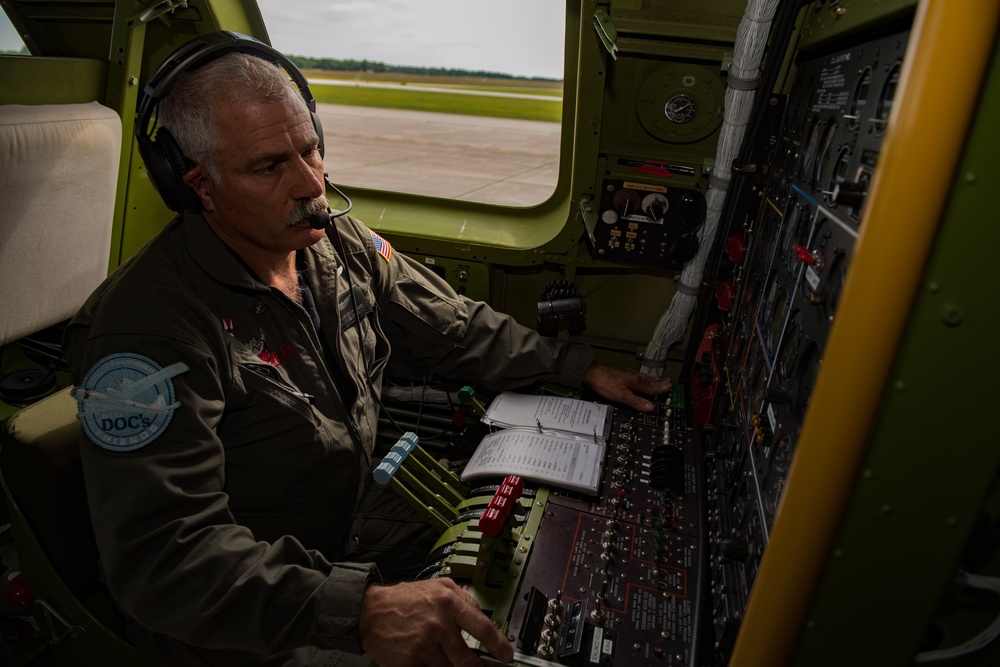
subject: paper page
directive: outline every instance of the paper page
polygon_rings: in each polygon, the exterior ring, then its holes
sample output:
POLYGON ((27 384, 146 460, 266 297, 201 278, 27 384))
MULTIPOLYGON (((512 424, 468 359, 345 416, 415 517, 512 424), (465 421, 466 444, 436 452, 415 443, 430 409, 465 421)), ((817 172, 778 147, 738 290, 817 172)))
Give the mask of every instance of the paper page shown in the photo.
POLYGON ((562 431, 597 437, 600 440, 606 440, 611 422, 610 417, 611 407, 593 402, 563 397, 521 394, 513 392, 502 392, 492 402, 483 418, 484 423, 500 427, 532 427, 539 428, 543 431, 562 431))
POLYGON ((487 435, 483 440, 470 460, 461 476, 463 481, 479 477, 517 474, 527 479, 573 490, 596 493, 600 480, 605 448, 604 442, 595 443, 584 439, 572 439, 525 429, 508 429, 487 435))

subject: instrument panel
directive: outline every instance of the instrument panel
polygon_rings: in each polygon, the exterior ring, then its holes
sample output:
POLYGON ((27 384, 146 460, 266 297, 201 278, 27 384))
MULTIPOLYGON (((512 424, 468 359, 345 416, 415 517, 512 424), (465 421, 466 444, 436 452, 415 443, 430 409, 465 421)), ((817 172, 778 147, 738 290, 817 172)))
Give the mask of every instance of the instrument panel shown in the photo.
MULTIPOLYGON (((715 299, 700 313, 704 328, 687 372, 692 403, 688 404, 681 386, 650 415, 616 408, 598 495, 584 496, 546 487, 527 487, 515 510, 509 532, 487 539, 477 525, 501 481, 470 490, 457 523, 445 533, 421 572, 424 577, 450 576, 468 589, 513 644, 518 665, 618 665, 728 665, 775 521, 816 382, 823 369, 824 348, 836 318, 899 83, 910 26, 898 24, 838 46, 822 45, 797 54, 789 93, 770 95, 751 169, 744 170, 746 187, 730 201, 728 239, 704 282, 715 287, 715 299)), ((699 172, 684 153, 606 151, 590 227, 594 251, 601 259, 673 269, 682 267, 699 251, 697 234, 705 219, 705 198, 695 181, 699 172)), ((671 124, 685 125, 690 104, 671 88, 662 109, 671 124)), ((663 142, 684 145, 673 133, 663 142)))
POLYGON ((431 553, 420 577, 448 576, 465 586, 514 643, 516 663, 528 665, 583 665, 628 666, 689 664, 695 647, 699 583, 704 557, 700 513, 703 508, 700 462, 684 406, 669 401, 658 404, 653 414, 616 408, 598 495, 588 496, 547 487, 526 486, 509 520, 509 530, 495 538, 484 537, 478 522, 503 480, 488 481, 470 490, 452 529, 446 532, 431 553))
POLYGON ((702 425, 710 454, 708 493, 716 664, 724 664, 733 644, 776 514, 815 383, 823 364, 823 354, 860 232, 860 222, 897 86, 908 33, 904 31, 819 56, 802 58, 789 96, 776 99, 769 151, 755 187, 759 193, 742 217, 750 221, 744 228, 732 230, 744 252, 721 262, 718 278, 733 286, 734 297, 729 309, 719 308, 709 341, 709 353, 699 360, 704 377, 717 377, 721 388, 702 425))

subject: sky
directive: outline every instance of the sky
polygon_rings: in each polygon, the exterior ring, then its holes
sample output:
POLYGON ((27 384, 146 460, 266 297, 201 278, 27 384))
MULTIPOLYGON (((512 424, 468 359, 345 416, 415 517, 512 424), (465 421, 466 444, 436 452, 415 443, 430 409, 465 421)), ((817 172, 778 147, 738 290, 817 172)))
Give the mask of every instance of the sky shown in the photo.
MULTIPOLYGON (((378 61, 388 64, 490 71, 529 77, 562 78, 565 4, 562 0, 507 0, 501 1, 472 0, 257 0, 272 44, 283 53, 299 56, 378 61)), ((19 50, 22 44, 6 17, 0 13, 0 50, 19 50)))

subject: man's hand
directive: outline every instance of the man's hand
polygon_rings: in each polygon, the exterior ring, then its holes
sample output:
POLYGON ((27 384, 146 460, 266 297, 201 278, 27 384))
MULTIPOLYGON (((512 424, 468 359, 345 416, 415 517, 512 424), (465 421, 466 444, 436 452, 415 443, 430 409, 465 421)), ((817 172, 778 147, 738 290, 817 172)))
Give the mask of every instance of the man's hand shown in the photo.
POLYGON ((638 393, 649 395, 658 395, 669 391, 672 385, 670 378, 657 380, 651 376, 600 363, 594 361, 588 369, 584 379, 584 384, 606 399, 629 406, 641 412, 651 412, 654 407, 653 403, 636 395, 638 393))
POLYGON ((390 586, 369 585, 364 594, 359 622, 360 645, 380 667, 447 667, 481 667, 481 660, 466 644, 461 634, 462 629, 481 641, 486 650, 503 663, 513 659, 513 647, 482 612, 474 599, 450 579, 440 578, 431 580, 403 583, 390 586))

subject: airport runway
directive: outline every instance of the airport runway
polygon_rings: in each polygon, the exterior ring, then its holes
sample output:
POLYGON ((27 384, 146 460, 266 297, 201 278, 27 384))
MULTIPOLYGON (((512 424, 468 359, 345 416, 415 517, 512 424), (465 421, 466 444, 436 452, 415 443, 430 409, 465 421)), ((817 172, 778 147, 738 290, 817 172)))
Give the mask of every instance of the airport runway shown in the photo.
POLYGON ((560 125, 556 123, 324 104, 318 104, 318 113, 323 123, 326 145, 325 163, 332 180, 340 185, 383 189, 509 205, 532 205, 545 200, 554 189, 558 171, 560 125))

